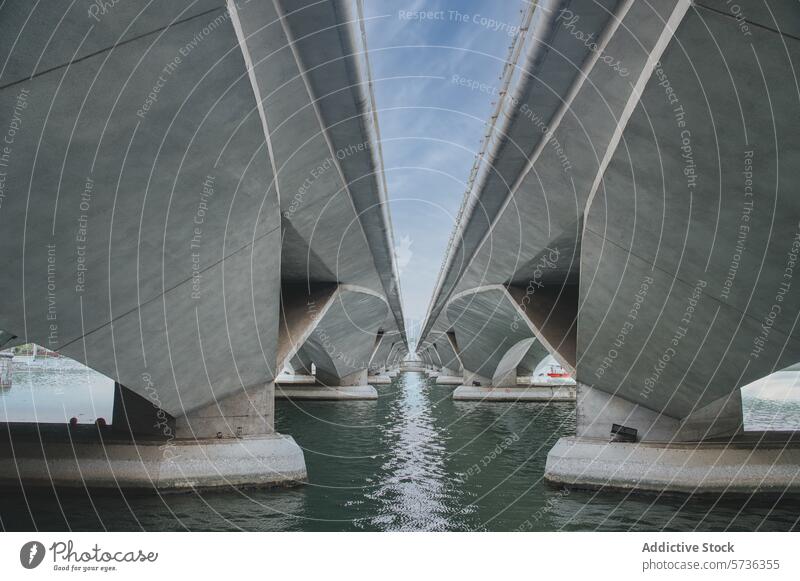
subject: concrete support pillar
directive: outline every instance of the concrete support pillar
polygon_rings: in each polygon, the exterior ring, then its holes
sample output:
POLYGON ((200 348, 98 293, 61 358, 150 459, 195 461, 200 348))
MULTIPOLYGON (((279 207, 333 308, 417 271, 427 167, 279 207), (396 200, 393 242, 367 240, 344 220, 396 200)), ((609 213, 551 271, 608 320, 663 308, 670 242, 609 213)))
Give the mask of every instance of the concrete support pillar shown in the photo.
POLYGON ((283 369, 287 360, 296 360, 310 371, 312 360, 308 353, 302 348, 320 321, 325 315, 333 304, 338 287, 334 284, 322 284, 306 285, 283 283, 281 289, 281 313, 279 327, 278 350, 277 354, 278 364, 278 369, 283 369))
POLYGON ((436 378, 436 385, 451 385, 460 386, 464 383, 463 372, 459 370, 455 370, 444 366, 436 378))
POLYGON ((491 379, 483 376, 477 373, 464 368, 463 375, 464 381, 464 385, 474 386, 477 382, 478 386, 487 386, 491 385, 491 379))
POLYGON ((291 437, 275 433, 273 429, 273 386, 271 382, 227 397, 214 404, 176 418, 159 408, 157 400, 144 398, 124 386, 116 384, 111 428, 98 428, 94 426, 37 426, 34 434, 18 433, 0 439, 0 486, 18 485, 21 481, 27 487, 71 487, 149 492, 183 491, 248 486, 283 486, 304 481, 307 476, 303 452, 291 437))
POLYGON ((280 397, 295 399, 324 400, 373 400, 378 398, 377 390, 368 383, 368 369, 362 369, 343 377, 338 377, 319 368, 317 372, 317 383, 313 385, 282 385, 276 395, 280 397))
POLYGON ((362 369, 343 377, 338 377, 318 367, 317 374, 317 382, 313 385, 281 385, 276 393, 276 397, 280 398, 318 400, 373 400, 378 398, 377 390, 368 383, 368 369, 362 369))
POLYGON ((577 286, 563 286, 545 287, 537 291, 535 301, 531 301, 527 290, 513 285, 508 285, 507 293, 519 309, 519 316, 527 325, 536 338, 558 361, 566 369, 574 374, 576 363, 578 291, 577 286))
POLYGON ((315 285, 310 292, 302 286, 283 284, 281 338, 278 351, 279 360, 301 350, 316 366, 316 381, 314 385, 281 383, 276 391, 276 397, 298 399, 377 399, 377 390, 369 385, 367 376, 371 360, 382 342, 384 334, 381 326, 386 319, 388 308, 385 298, 361 287, 342 285, 315 285))
POLYGON ((252 387, 176 419, 176 435, 180 438, 236 438, 274 433, 274 398, 275 390, 274 381, 263 385, 252 387))
POLYGON ((496 366, 491 382, 476 386, 466 382, 454 391, 453 399, 460 400, 570 402, 575 400, 575 386, 569 383, 555 384, 518 385, 518 370, 521 364, 526 369, 533 367, 547 355, 547 350, 536 337, 528 337, 512 345, 502 357, 496 366))
POLYGON ((547 350, 536 337, 527 337, 515 343, 507 350, 495 367, 491 382, 487 383, 482 383, 478 386, 466 382, 453 393, 453 399, 468 400, 509 401, 575 401, 575 389, 573 385, 539 385, 517 386, 517 370, 521 363, 530 367, 532 360, 537 362, 547 355, 547 350))
POLYGON ((516 384, 516 374, 513 373, 514 383, 495 385, 493 381, 478 386, 465 382, 453 391, 453 399, 463 401, 487 401, 508 402, 527 401, 557 403, 570 403, 575 401, 576 395, 575 387, 571 385, 542 385, 520 386, 516 384))
POLYGON ((495 387, 516 387, 517 383, 517 371, 516 367, 510 367, 501 371, 498 367, 500 373, 496 373, 492 380, 492 385, 495 387))
POLYGON ((384 359, 384 361, 377 365, 372 373, 368 375, 368 383, 371 385, 386 385, 391 384, 391 378, 388 374, 384 359))
POLYGON ((368 372, 373 374, 379 372, 380 362, 375 359, 385 339, 385 333, 383 330, 379 330, 376 336, 374 345, 369 357, 368 372))
POLYGON ((312 370, 312 365, 313 363, 309 357, 300 349, 289 361, 295 375, 313 375, 312 370))
POLYGON ((545 480, 558 486, 689 493, 786 493, 800 490, 800 444, 792 433, 744 433, 742 423, 741 394, 739 390, 691 412, 682 418, 671 417, 586 385, 578 384, 578 395, 576 436, 561 439, 549 453, 545 473, 545 480))
POLYGON ((610 439, 611 429, 614 424, 637 430, 637 441, 667 442, 684 441, 692 441, 697 442, 713 438, 734 436, 742 432, 743 428, 741 401, 741 393, 738 389, 726 397, 694 411, 684 418, 675 418, 586 385, 579 382, 577 396, 576 436, 586 438, 610 439))
POLYGON ((112 430, 116 436, 129 438, 133 440, 138 436, 148 437, 167 436, 175 431, 175 419, 158 407, 158 401, 146 399, 115 381, 112 420, 112 430))
POLYGON ((391 379, 387 373, 387 360, 398 341, 394 340, 386 335, 385 331, 379 330, 376 336, 375 346, 371 355, 368 382, 371 385, 386 385, 391 384, 391 379))
POLYGON ((318 379, 322 384, 333 387, 341 387, 362 386, 367 385, 368 371, 367 369, 362 369, 343 377, 338 377, 320 370, 317 375, 318 379))

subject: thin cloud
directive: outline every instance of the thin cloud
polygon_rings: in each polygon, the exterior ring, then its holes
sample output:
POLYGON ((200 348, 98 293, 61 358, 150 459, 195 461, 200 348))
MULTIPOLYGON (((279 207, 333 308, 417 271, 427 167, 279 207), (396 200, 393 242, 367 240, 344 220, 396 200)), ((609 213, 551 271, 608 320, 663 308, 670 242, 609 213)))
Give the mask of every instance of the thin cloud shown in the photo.
POLYGON ((418 0, 399 3, 395 0, 380 0, 366 3, 366 17, 387 16, 368 20, 367 33, 383 142, 382 146, 396 243, 414 256, 401 270, 401 282, 404 293, 404 308, 411 329, 416 328, 425 314, 453 226, 453 220, 461 204, 468 175, 485 130, 485 121, 492 110, 495 97, 491 92, 471 90, 452 81, 455 75, 488 84, 497 84, 512 37, 503 30, 494 30, 471 22, 471 16, 478 14, 512 26, 519 23, 523 2, 494 2, 487 0, 418 0), (444 12, 444 17, 430 22, 399 18, 399 12, 444 12), (468 15, 468 22, 461 22, 450 18, 450 10, 468 15))

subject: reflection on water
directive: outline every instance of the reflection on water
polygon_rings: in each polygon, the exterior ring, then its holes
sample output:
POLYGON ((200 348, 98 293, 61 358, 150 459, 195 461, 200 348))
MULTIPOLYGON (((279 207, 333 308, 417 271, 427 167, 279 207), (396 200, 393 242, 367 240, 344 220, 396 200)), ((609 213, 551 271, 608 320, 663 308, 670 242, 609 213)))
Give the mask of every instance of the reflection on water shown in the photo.
POLYGON ((406 383, 409 376, 402 376, 397 385, 398 393, 390 405, 386 419, 392 424, 381 431, 384 449, 398 451, 394 454, 386 454, 381 463, 380 472, 383 476, 373 489, 365 492, 365 502, 377 502, 381 508, 379 514, 369 518, 365 526, 403 530, 418 530, 422 528, 445 530, 449 523, 447 503, 447 475, 444 463, 447 453, 443 435, 437 431, 424 389, 408 389, 406 383))
POLYGON ((409 373, 380 388, 378 402, 277 402, 276 423, 279 430, 293 435, 305 451, 310 483, 304 487, 282 490, 250 490, 234 492, 147 497, 96 496, 91 499, 73 494, 57 499, 41 493, 34 496, 0 495, 0 523, 6 529, 213 530, 499 530, 782 530, 797 528, 797 499, 749 502, 727 499, 722 501, 555 490, 545 486, 542 479, 547 453, 558 437, 574 433, 574 405, 566 404, 452 402, 452 387, 435 386, 420 374, 409 373))
POLYGON ((771 375, 746 386, 742 391, 742 402, 745 430, 796 430, 800 429, 800 373, 793 371, 782 371, 771 375))
POLYGON ((110 423, 113 409, 113 381, 102 375, 68 358, 38 360, 31 365, 13 362, 13 382, 11 387, 0 390, 0 422, 28 422, 35 421, 43 423, 57 422, 66 423, 73 417, 77 418, 79 423, 92 423, 101 416, 110 423))

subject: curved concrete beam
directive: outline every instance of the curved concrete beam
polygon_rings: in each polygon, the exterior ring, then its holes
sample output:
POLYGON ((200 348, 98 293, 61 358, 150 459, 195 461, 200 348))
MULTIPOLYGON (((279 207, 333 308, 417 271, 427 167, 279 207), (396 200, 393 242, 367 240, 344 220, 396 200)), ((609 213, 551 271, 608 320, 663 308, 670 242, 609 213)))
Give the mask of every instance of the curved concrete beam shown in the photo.
POLYGON ((433 358, 442 369, 446 371, 445 375, 458 375, 463 367, 456 350, 457 341, 456 343, 454 332, 450 331, 439 331, 437 330, 430 333, 426 342, 420 344, 420 349, 429 349, 433 354, 433 358))
POLYGON ((365 289, 341 284, 332 298, 330 305, 316 321, 314 328, 302 346, 303 350, 316 365, 317 377, 320 381, 328 385, 366 385, 366 371, 375 348, 376 337, 389 314, 388 304, 382 296, 365 289), (364 378, 353 378, 353 376, 363 372, 364 378), (351 378, 362 382, 351 384, 351 378))
POLYGON ((522 340, 534 336, 526 324, 517 324, 519 310, 504 287, 496 285, 481 288, 458 294, 449 301, 446 309, 448 320, 455 333, 458 345, 459 357, 465 369, 481 377, 478 381, 487 383, 494 373, 504 354, 514 345, 522 340))
POLYGON ((405 345, 402 335, 396 327, 391 317, 381 329, 382 333, 380 342, 378 343, 370 361, 370 370, 384 370, 389 364, 390 358, 395 351, 400 348, 405 349, 405 345))
POLYGON ((498 364, 492 379, 492 386, 497 387, 516 387, 517 383, 518 369, 525 359, 535 362, 533 368, 549 354, 547 350, 534 336, 520 341, 509 349, 503 356, 498 364))
POLYGON ((800 109, 796 87, 784 80, 800 47, 796 40, 767 27, 754 27, 747 43, 728 17, 699 3, 683 18, 673 40, 664 47, 641 90, 641 98, 633 105, 586 215, 581 260, 581 312, 578 328, 578 380, 608 393, 681 420, 716 402, 725 400, 744 385, 800 360, 800 339, 795 321, 800 314, 800 297, 794 290, 794 260, 800 243, 799 208, 794 167, 784 163, 787 153, 800 149, 800 109))
POLYGON ((527 377, 532 376, 537 368, 549 354, 549 351, 541 343, 537 341, 537 344, 530 349, 526 355, 522 358, 517 366, 517 372, 518 376, 527 377))
MULTIPOLYGON (((544 300, 559 304, 559 311, 568 307, 562 299, 565 293, 575 299, 569 311, 573 319, 578 314, 577 287, 579 275, 582 226, 585 205, 629 99, 635 95, 633 82, 647 67, 650 55, 670 26, 672 14, 685 12, 687 2, 668 1, 654 5, 629 1, 617 3, 615 15, 604 21, 583 17, 596 7, 593 1, 570 2, 569 12, 557 13, 558 40, 566 51, 575 43, 583 45, 573 34, 578 21, 583 34, 593 33, 599 50, 587 53, 583 59, 561 62, 558 50, 545 56, 545 62, 573 72, 571 79, 557 94, 557 107, 548 115, 538 113, 534 104, 520 103, 520 109, 531 113, 516 117, 515 124, 535 142, 526 159, 504 186, 485 189, 479 195, 504 199, 500 208, 490 216, 491 224, 487 229, 478 228, 479 240, 472 252, 457 254, 454 264, 464 264, 457 270, 448 270, 446 276, 455 280, 437 289, 421 339, 438 322, 442 308, 450 296, 484 285, 503 284, 527 294, 545 295, 544 300), (624 70, 617 70, 598 57, 613 54, 624 70)), ((565 363, 573 367, 577 360, 564 349, 557 349, 565 363)), ((491 152, 495 163, 503 163, 504 157, 499 150, 491 152)), ((527 60, 519 66, 531 67, 527 60)))
POLYGON ((503 121, 492 126, 484 146, 486 154, 479 157, 474 168, 471 189, 465 199, 436 288, 433 301, 420 336, 426 337, 449 294, 454 291, 463 272, 464 260, 472 257, 511 191, 511 186, 532 155, 544 132, 531 131, 529 116, 544 123, 553 116, 562 104, 560 95, 565 94, 579 72, 577 64, 583 62, 589 52, 587 47, 574 42, 559 24, 565 10, 577 11, 583 30, 602 30, 617 1, 585 3, 548 0, 536 7, 535 14, 528 12, 512 52, 512 60, 518 60, 518 65, 509 69, 494 117, 503 121))
MULTIPOLYGON (((39 7, 21 41, 32 48, 48 37, 54 40, 43 54, 15 46, 12 66, 0 79, 0 110, 20 113, 21 127, 15 134, 4 188, 21 194, 4 197, 0 214, 0 245, 3 249, 0 328, 75 358, 152 400, 154 390, 162 410, 177 416, 250 387, 270 382, 276 373, 276 357, 281 234, 273 176, 253 89, 234 28, 221 2, 200 2, 181 16, 179 6, 148 5, 139 18, 138 9, 121 6, 98 23, 79 8, 56 14, 39 7), (36 36, 35 30, 53 30, 57 23, 64 34, 36 36), (186 56, 180 53, 197 37, 203 38, 186 56), (149 87, 158 87, 156 98, 148 97, 149 87)), ((3 42, 15 36, 32 7, 6 13, 0 26, 3 42)))
POLYGON ((0 105, 21 114, 5 187, 32 195, 4 198, 0 238, 6 255, 0 285, 7 303, 25 307, 0 310, 0 330, 69 354, 145 396, 155 384, 162 407, 171 414, 182 414, 254 385, 270 382, 286 353, 276 354, 279 284, 299 282, 315 287, 329 281, 361 285, 387 297, 404 338, 373 109, 366 97, 369 73, 359 65, 358 35, 350 16, 330 4, 310 6, 306 19, 282 18, 272 2, 228 4, 203 0, 181 11, 180 3, 137 10, 119 6, 96 22, 83 9, 67 10, 59 21, 40 6, 4 15, 3 30, 26 29, 14 51, 16 57, 0 78, 0 105), (310 70, 309 61, 320 50, 332 64, 310 70), (62 31, 51 44, 39 45, 56 24, 62 31), (319 27, 295 46, 288 42, 309 27, 319 27))
POLYGON ((291 368, 293 373, 299 375, 312 375, 312 365, 313 363, 308 355, 304 353, 302 349, 299 349, 295 354, 290 361, 291 368))
POLYGON ((243 4, 239 10, 245 48, 250 56, 255 83, 259 89, 268 139, 280 195, 280 205, 285 229, 284 278, 301 281, 331 281, 359 285, 384 294, 390 304, 396 327, 406 342, 391 225, 384 182, 380 143, 362 33, 357 29, 358 15, 353 13, 349 2, 274 1, 243 4))

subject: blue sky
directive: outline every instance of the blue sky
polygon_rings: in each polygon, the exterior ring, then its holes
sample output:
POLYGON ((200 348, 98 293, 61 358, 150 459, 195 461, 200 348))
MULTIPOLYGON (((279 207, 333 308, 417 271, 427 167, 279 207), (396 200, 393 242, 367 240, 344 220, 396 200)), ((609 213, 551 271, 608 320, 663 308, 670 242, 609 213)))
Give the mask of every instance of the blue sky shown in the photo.
POLYGON ((466 182, 496 98, 491 88, 497 87, 507 53, 522 15, 523 0, 435 0, 419 1, 371 0, 365 3, 366 28, 382 139, 383 156, 399 263, 407 326, 412 337, 424 317, 460 204, 466 188, 466 182), (455 77, 490 86, 482 89, 472 89, 453 81, 455 77))

